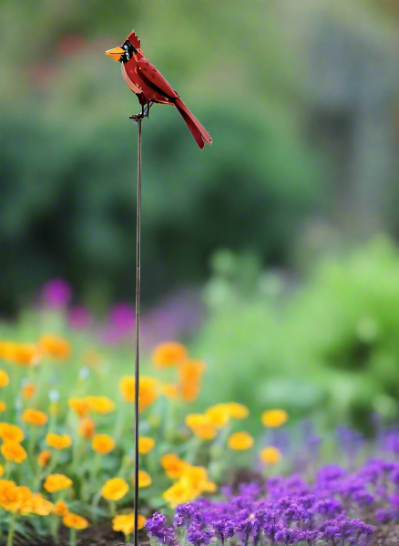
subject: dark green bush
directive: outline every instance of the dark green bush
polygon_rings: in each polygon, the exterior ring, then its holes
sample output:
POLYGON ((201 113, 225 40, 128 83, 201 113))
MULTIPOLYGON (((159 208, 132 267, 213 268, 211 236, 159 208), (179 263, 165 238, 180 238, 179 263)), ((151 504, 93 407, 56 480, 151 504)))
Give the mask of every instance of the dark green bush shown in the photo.
MULTIPOLYGON (((194 282, 206 277, 208 257, 220 246, 241 249, 249 246, 263 257, 284 261, 290 253, 293 233, 321 198, 317 183, 315 164, 296 139, 272 124, 266 125, 231 108, 206 108, 196 113, 213 134, 215 146, 200 152, 182 120, 175 110, 154 106, 149 120, 143 126, 143 189, 144 295, 148 301, 164 289, 183 282, 194 282)), ((76 119, 47 120, 36 113, 7 112, 3 117, 0 141, 2 181, 0 208, 0 244, 5 256, 0 273, 0 296, 3 306, 13 307, 16 297, 22 298, 49 277, 60 274, 67 278, 82 292, 99 289, 103 292, 111 285, 117 288, 112 296, 130 298, 133 289, 135 216, 136 130, 127 119, 89 123, 76 119)))

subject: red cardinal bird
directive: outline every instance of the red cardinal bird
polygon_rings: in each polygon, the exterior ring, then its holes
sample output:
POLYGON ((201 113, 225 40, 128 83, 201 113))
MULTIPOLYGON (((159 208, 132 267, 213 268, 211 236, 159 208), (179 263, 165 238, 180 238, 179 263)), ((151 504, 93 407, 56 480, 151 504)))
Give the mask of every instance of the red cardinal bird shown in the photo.
POLYGON ((150 107, 153 103, 168 104, 174 105, 182 116, 201 150, 206 142, 210 146, 212 142, 211 136, 190 111, 180 98, 179 94, 174 90, 162 75, 145 57, 140 47, 140 41, 133 30, 128 36, 127 40, 119 47, 106 51, 106 54, 115 60, 121 62, 122 74, 126 83, 129 87, 137 96, 139 101, 142 106, 142 112, 137 116, 132 116, 133 119, 139 119, 148 116, 150 107))

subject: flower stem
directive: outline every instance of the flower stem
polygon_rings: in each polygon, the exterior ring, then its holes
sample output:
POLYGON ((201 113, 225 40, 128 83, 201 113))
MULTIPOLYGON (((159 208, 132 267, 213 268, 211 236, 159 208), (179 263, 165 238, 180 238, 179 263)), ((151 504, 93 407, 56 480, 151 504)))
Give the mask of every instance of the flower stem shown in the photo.
POLYGON ((12 546, 16 519, 17 515, 16 511, 15 513, 13 513, 10 523, 10 526, 7 541, 7 546, 12 546))
POLYGON ((76 529, 70 528, 70 546, 76 546, 76 529))

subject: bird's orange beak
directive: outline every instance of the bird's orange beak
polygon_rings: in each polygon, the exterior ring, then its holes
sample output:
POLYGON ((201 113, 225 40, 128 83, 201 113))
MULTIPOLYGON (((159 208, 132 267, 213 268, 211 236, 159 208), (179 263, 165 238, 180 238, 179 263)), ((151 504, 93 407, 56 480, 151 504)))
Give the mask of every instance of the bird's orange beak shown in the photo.
POLYGON ((120 61, 121 57, 125 54, 125 50, 120 47, 116 47, 116 48, 109 50, 105 52, 106 54, 107 55, 116 61, 120 61))

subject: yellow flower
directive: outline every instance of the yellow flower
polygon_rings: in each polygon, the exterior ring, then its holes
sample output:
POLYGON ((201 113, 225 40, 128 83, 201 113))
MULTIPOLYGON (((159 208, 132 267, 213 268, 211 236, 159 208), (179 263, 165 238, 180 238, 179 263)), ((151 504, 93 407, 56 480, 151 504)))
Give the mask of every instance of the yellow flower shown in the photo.
POLYGON ((82 355, 82 360, 85 365, 90 367, 95 368, 99 366, 103 360, 102 356, 95 350, 93 349, 94 350, 89 350, 84 352, 82 355))
POLYGON ((228 445, 230 449, 237 450, 245 450, 249 449, 253 446, 254 442, 253 437, 246 432, 238 432, 231 435, 228 440, 228 445))
POLYGON ((179 480, 163 493, 162 497, 163 497, 172 509, 176 508, 178 505, 183 504, 195 499, 198 495, 197 490, 192 487, 189 482, 186 482, 182 480, 179 480))
POLYGON ((279 463, 282 457, 281 453, 276 447, 270 446, 262 449, 260 453, 260 458, 264 464, 270 465, 274 465, 279 463))
POLYGON ((36 345, 32 344, 19 344, 7 342, 0 342, 0 358, 3 358, 5 361, 24 366, 33 366, 38 365, 41 359, 42 355, 40 349, 36 345))
POLYGON ((53 335, 47 334, 43 334, 39 340, 38 344, 42 352, 46 355, 57 360, 65 360, 69 358, 71 353, 71 347, 68 341, 62 338, 53 335))
POLYGON ((89 523, 86 519, 78 515, 71 512, 70 512, 63 517, 63 523, 66 527, 75 529, 79 530, 84 529, 88 527, 89 523))
POLYGON ((190 466, 184 473, 181 479, 183 483, 187 483, 197 492, 196 494, 198 495, 204 492, 215 492, 217 488, 216 484, 208 480, 208 474, 206 468, 198 466, 190 466))
POLYGON ((3 387, 7 386, 9 382, 9 376, 5 370, 0 369, 0 388, 3 387))
POLYGON ((176 342, 166 342, 157 346, 154 351, 152 357, 153 362, 156 366, 161 368, 170 366, 174 366, 178 365, 187 360, 188 356, 188 352, 186 348, 181 344, 176 342))
POLYGON ((226 404, 218 404, 211 407, 206 410, 205 414, 209 419, 212 426, 218 429, 223 428, 228 422, 230 418, 230 415, 226 404))
POLYGON ((215 438, 216 432, 211 420, 207 415, 199 414, 190 414, 186 416, 185 421, 188 427, 192 430, 194 434, 203 439, 208 440, 215 438))
POLYGON ((98 434, 93 437, 92 443, 92 447, 95 452, 101 454, 107 454, 115 448, 115 442, 109 435, 105 434, 98 434))
POLYGON ((72 480, 66 476, 62 474, 50 474, 46 479, 43 486, 49 493, 53 493, 67 489, 73 484, 72 480))
POLYGON ((85 398, 85 399, 91 411, 102 414, 106 414, 114 411, 115 407, 114 402, 107 397, 103 396, 89 396, 85 398))
POLYGON ((10 441, 19 443, 24 440, 24 432, 18 426, 11 424, 2 422, 0 425, 0 438, 4 441, 10 441))
POLYGON ((183 400, 190 402, 194 401, 198 397, 200 390, 200 384, 202 376, 206 368, 205 364, 201 361, 195 360, 188 360, 179 366, 179 390, 183 400))
POLYGON ((61 435, 53 433, 49 433, 46 437, 46 443, 51 447, 58 450, 61 450, 71 446, 72 444, 72 440, 69 436, 65 434, 61 435))
POLYGON ((1 452, 5 459, 8 461, 14 462, 18 464, 22 463, 27 457, 27 454, 25 450, 19 443, 7 440, 2 444, 1 448, 1 452))
POLYGON ((174 454, 165 454, 161 459, 161 465, 164 469, 168 477, 172 479, 180 478, 184 473, 190 466, 190 464, 184 461, 174 454))
POLYGON ((40 493, 37 493, 33 495, 32 500, 32 512, 37 515, 43 516, 47 516, 48 515, 52 512, 53 508, 53 504, 49 501, 44 498, 40 493))
POLYGON ((48 450, 44 450, 40 452, 40 453, 37 460, 38 460, 38 464, 42 467, 44 467, 48 465, 51 459, 51 452, 48 450))
POLYGON ((22 421, 34 426, 42 426, 46 424, 48 419, 48 417, 45 413, 40 411, 36 409, 29 408, 25 410, 24 410, 21 417, 22 421))
POLYGON ((4 468, 0 463, 0 479, 4 474, 4 468))
MULTIPOLYGON (((134 513, 130 513, 128 514, 115 516, 112 522, 113 530, 117 532, 123 532, 127 536, 133 533, 134 529, 134 513)), ((138 515, 137 521, 139 530, 143 528, 146 522, 146 518, 142 515, 138 515)))
POLYGON ((173 400, 178 399, 179 395, 179 386, 176 384, 169 383, 165 383, 160 385, 160 387, 162 394, 166 396, 168 398, 173 400))
POLYGON ((22 394, 25 399, 27 399, 27 400, 32 398, 36 391, 36 388, 34 384, 32 383, 27 383, 22 389, 22 394))
MULTIPOLYGON (((150 475, 146 472, 142 470, 139 470, 139 488, 144 488, 149 487, 152 483, 152 479, 150 475)), ((134 487, 134 478, 133 476, 132 483, 134 487)))
POLYGON ((270 410, 265 411, 262 415, 262 422, 264 426, 272 428, 280 427, 282 425, 287 421, 288 415, 286 411, 278 409, 270 410))
POLYGON ((95 431, 95 424, 93 420, 89 417, 85 417, 80 420, 80 421, 78 429, 80 435, 85 438, 89 439, 93 438, 95 431))
POLYGON ((83 399, 75 398, 70 398, 68 402, 69 407, 78 414, 81 418, 85 416, 89 410, 89 406, 87 400, 83 399))
POLYGON ((6 404, 2 401, 0 401, 0 413, 5 411, 7 408, 6 404))
MULTIPOLYGON (((159 395, 157 381, 151 377, 147 376, 141 376, 139 383, 139 407, 140 411, 144 410, 156 400, 159 395)), ((132 376, 124 376, 120 382, 120 389, 123 399, 129 402, 134 402, 135 398, 135 378, 132 376)))
POLYGON ((0 506, 4 509, 13 513, 15 513, 19 511, 22 505, 24 499, 23 492, 19 489, 14 482, 6 480, 0 480, 0 506))
POLYGON ((140 437, 139 440, 139 453, 142 454, 147 454, 152 451, 155 445, 155 441, 152 438, 148 437, 140 437))
POLYGON ((225 405, 229 414, 231 418, 238 419, 244 419, 249 416, 249 411, 247 407, 242 404, 241 404, 233 402, 225 404, 225 405))
POLYGON ((59 516, 66 516, 69 512, 69 511, 68 507, 64 501, 60 499, 54 504, 53 511, 54 515, 59 516))
POLYGON ((124 479, 120 478, 114 478, 107 481, 102 488, 101 492, 103 497, 107 500, 112 501, 116 501, 122 499, 127 493, 129 489, 128 483, 124 479))

